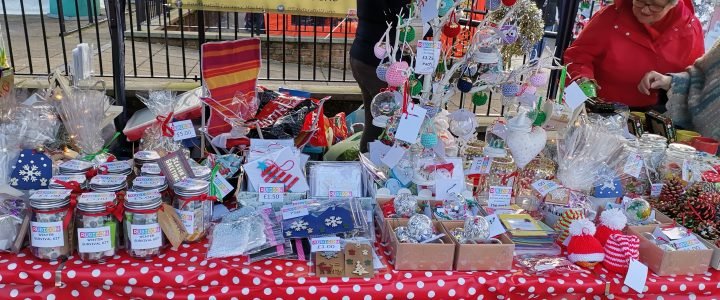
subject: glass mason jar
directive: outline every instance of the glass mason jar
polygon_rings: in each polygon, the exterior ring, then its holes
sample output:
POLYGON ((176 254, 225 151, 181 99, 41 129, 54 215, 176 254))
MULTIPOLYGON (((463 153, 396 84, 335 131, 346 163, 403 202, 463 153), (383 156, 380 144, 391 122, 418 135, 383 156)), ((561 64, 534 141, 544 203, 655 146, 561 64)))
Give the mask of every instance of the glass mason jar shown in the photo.
POLYGON ((166 180, 164 176, 154 176, 151 175, 147 176, 140 176, 135 178, 133 182, 132 189, 134 191, 144 191, 157 190, 161 194, 163 202, 167 204, 172 204, 173 198, 171 191, 170 191, 166 180))
POLYGON ((92 163, 80 160, 71 160, 58 165, 58 171, 59 175, 84 175, 94 167, 92 163))
POLYGON ((210 179, 212 170, 209 168, 205 166, 198 166, 194 167, 190 167, 194 175, 194 179, 204 180, 205 181, 209 181, 210 179))
POLYGON ((135 174, 140 175, 142 167, 146 164, 154 163, 161 158, 159 154, 155 151, 139 151, 134 154, 134 170, 135 174))
POLYGON ((87 180, 85 175, 54 175, 50 180, 48 187, 50 189, 69 189, 73 191, 74 187, 69 187, 75 183, 77 183, 80 189, 84 190, 88 188, 87 180))
POLYGON ((149 259, 162 254, 164 247, 167 243, 166 239, 163 234, 159 222, 159 216, 158 212, 162 204, 161 195, 156 191, 150 191, 138 193, 130 193, 125 203, 125 210, 123 222, 124 226, 124 240, 127 252, 129 256, 140 259, 149 259))
POLYGON ((672 143, 668 147, 662 160, 658 168, 658 171, 662 180, 665 181, 675 178, 679 179, 686 182, 688 178, 683 178, 683 165, 686 163, 693 164, 695 157, 696 149, 693 147, 688 145, 676 143, 672 143))
POLYGON ((650 194, 652 184, 660 181, 660 177, 657 172, 658 167, 664 155, 666 147, 666 139, 660 136, 651 134, 645 134, 635 143, 629 143, 624 146, 629 153, 636 153, 640 154, 643 160, 643 165, 637 178, 632 176, 622 176, 621 183, 623 186, 623 191, 627 194, 641 196, 650 194))
POLYGON ((175 200, 173 205, 183 224, 188 234, 185 240, 187 242, 195 242, 199 241, 206 235, 211 223, 213 201, 207 201, 209 188, 209 182, 195 179, 186 179, 179 182, 174 185, 175 200))
POLYGON ((77 243, 79 256, 81 260, 91 262, 103 262, 111 258, 116 254, 118 247, 118 235, 119 221, 113 214, 118 202, 114 193, 108 192, 94 192, 92 193, 85 193, 80 196, 78 200, 76 221, 77 243))
POLYGON ((158 164, 156 163, 146 163, 148 164, 144 164, 141 168, 140 175, 143 176, 161 176, 162 172, 158 164))
POLYGON ((32 209, 30 228, 30 237, 31 243, 30 250, 33 255, 39 259, 44 260, 57 260, 62 257, 70 255, 70 245, 69 232, 73 229, 69 227, 70 219, 65 218, 71 218, 73 209, 70 205, 71 190, 66 190, 39 190, 30 196, 30 206, 32 209))
MULTIPOLYGON (((516 169, 517 169, 513 159, 504 148, 499 148, 487 146, 483 150, 483 158, 488 157, 490 163, 489 172, 485 174, 476 174, 467 176, 468 183, 472 186, 474 191, 473 193, 476 199, 487 199, 489 192, 491 186, 513 187, 517 176, 516 169)), ((484 203, 485 201, 479 201, 484 203)))

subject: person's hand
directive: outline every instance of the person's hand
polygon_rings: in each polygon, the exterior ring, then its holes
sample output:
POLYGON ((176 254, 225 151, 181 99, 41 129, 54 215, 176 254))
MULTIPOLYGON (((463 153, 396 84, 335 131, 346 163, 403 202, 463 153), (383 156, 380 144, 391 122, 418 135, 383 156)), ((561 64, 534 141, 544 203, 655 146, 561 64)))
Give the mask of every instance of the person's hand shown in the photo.
POLYGON ((638 90, 642 93, 646 95, 650 95, 650 89, 660 89, 669 90, 672 81, 672 77, 667 75, 662 74, 654 71, 650 71, 644 76, 638 86, 638 90))

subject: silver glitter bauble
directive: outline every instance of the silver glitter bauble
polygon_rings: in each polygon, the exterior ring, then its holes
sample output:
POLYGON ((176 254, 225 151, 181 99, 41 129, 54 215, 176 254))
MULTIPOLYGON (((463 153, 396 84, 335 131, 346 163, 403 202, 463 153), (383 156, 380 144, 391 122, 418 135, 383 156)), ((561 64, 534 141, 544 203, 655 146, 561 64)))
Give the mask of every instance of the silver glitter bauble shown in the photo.
POLYGON ((462 219, 466 216, 467 208, 467 203, 464 197, 460 194, 456 193, 452 193, 449 198, 443 201, 443 206, 449 218, 453 220, 458 220, 462 219))
POLYGON ((414 215, 408 220, 407 229, 410 236, 412 238, 419 241, 423 241, 428 239, 434 235, 433 225, 432 220, 428 216, 421 214, 414 215))
POLYGON ((394 208, 396 213, 398 217, 402 217, 407 218, 413 216, 418 210, 418 201, 416 197, 410 194, 401 194, 396 196, 393 202, 394 208))
POLYGON ((470 216, 465 219, 464 225, 463 238, 466 241, 480 242, 485 241, 490 238, 489 225, 488 221, 482 216, 470 216))

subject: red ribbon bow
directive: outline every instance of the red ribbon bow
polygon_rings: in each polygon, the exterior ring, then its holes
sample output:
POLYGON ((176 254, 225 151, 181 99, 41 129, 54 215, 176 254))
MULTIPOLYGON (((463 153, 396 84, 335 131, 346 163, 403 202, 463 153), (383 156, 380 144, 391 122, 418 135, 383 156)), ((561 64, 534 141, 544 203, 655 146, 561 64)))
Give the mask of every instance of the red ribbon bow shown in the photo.
POLYGON ((169 125, 173 118, 174 112, 170 112, 167 116, 156 116, 156 120, 161 123, 161 128, 163 136, 169 137, 173 137, 174 135, 174 129, 169 125))
POLYGON ((64 181, 56 179, 52 180, 58 184, 62 186, 66 189, 68 189, 75 193, 80 193, 82 192, 82 188, 80 184, 76 181, 64 181))
POLYGON ((209 196, 206 194, 201 194, 201 195, 190 197, 179 197, 178 200, 184 201, 183 205, 180 207, 183 208, 190 202, 195 201, 217 201, 217 197, 215 196, 209 196))

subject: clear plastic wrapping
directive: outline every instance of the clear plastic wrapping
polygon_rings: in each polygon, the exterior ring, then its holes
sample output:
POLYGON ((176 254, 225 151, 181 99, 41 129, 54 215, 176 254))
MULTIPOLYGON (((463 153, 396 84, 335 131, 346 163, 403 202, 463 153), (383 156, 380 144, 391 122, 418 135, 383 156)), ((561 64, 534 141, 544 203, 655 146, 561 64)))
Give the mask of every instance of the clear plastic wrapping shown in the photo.
POLYGON ((363 196, 363 170, 361 165, 357 162, 312 162, 308 164, 308 173, 311 197, 335 197, 330 195, 332 193, 349 193, 348 197, 359 197, 363 196))
POLYGON ((183 149, 186 149, 181 142, 173 140, 174 133, 172 127, 172 122, 174 111, 179 104, 179 100, 173 92, 165 90, 163 91, 149 91, 147 95, 136 95, 155 116, 157 121, 150 127, 145 130, 141 143, 141 148, 147 151, 149 150, 161 153, 168 153, 183 149))
POLYGON ((207 255, 208 259, 213 258, 227 257, 253 254, 272 247, 284 247, 285 241, 280 224, 274 211, 268 207, 253 211, 250 209, 236 211, 225 216, 220 223, 216 224, 211 231, 207 255))
POLYGON ((55 101, 56 109, 61 118, 66 129, 70 135, 71 142, 78 148, 81 155, 88 156, 93 162, 98 163, 106 161, 108 154, 102 153, 101 152, 105 142, 102 136, 102 125, 106 110, 110 104, 110 98, 105 95, 104 91, 80 89, 73 89, 71 93, 65 94, 56 94, 55 99, 60 98, 60 101, 55 101))
POLYGON ((20 231, 20 227, 27 211, 25 201, 20 198, 5 194, 0 194, 0 252, 11 251, 12 246, 17 236, 20 231))

